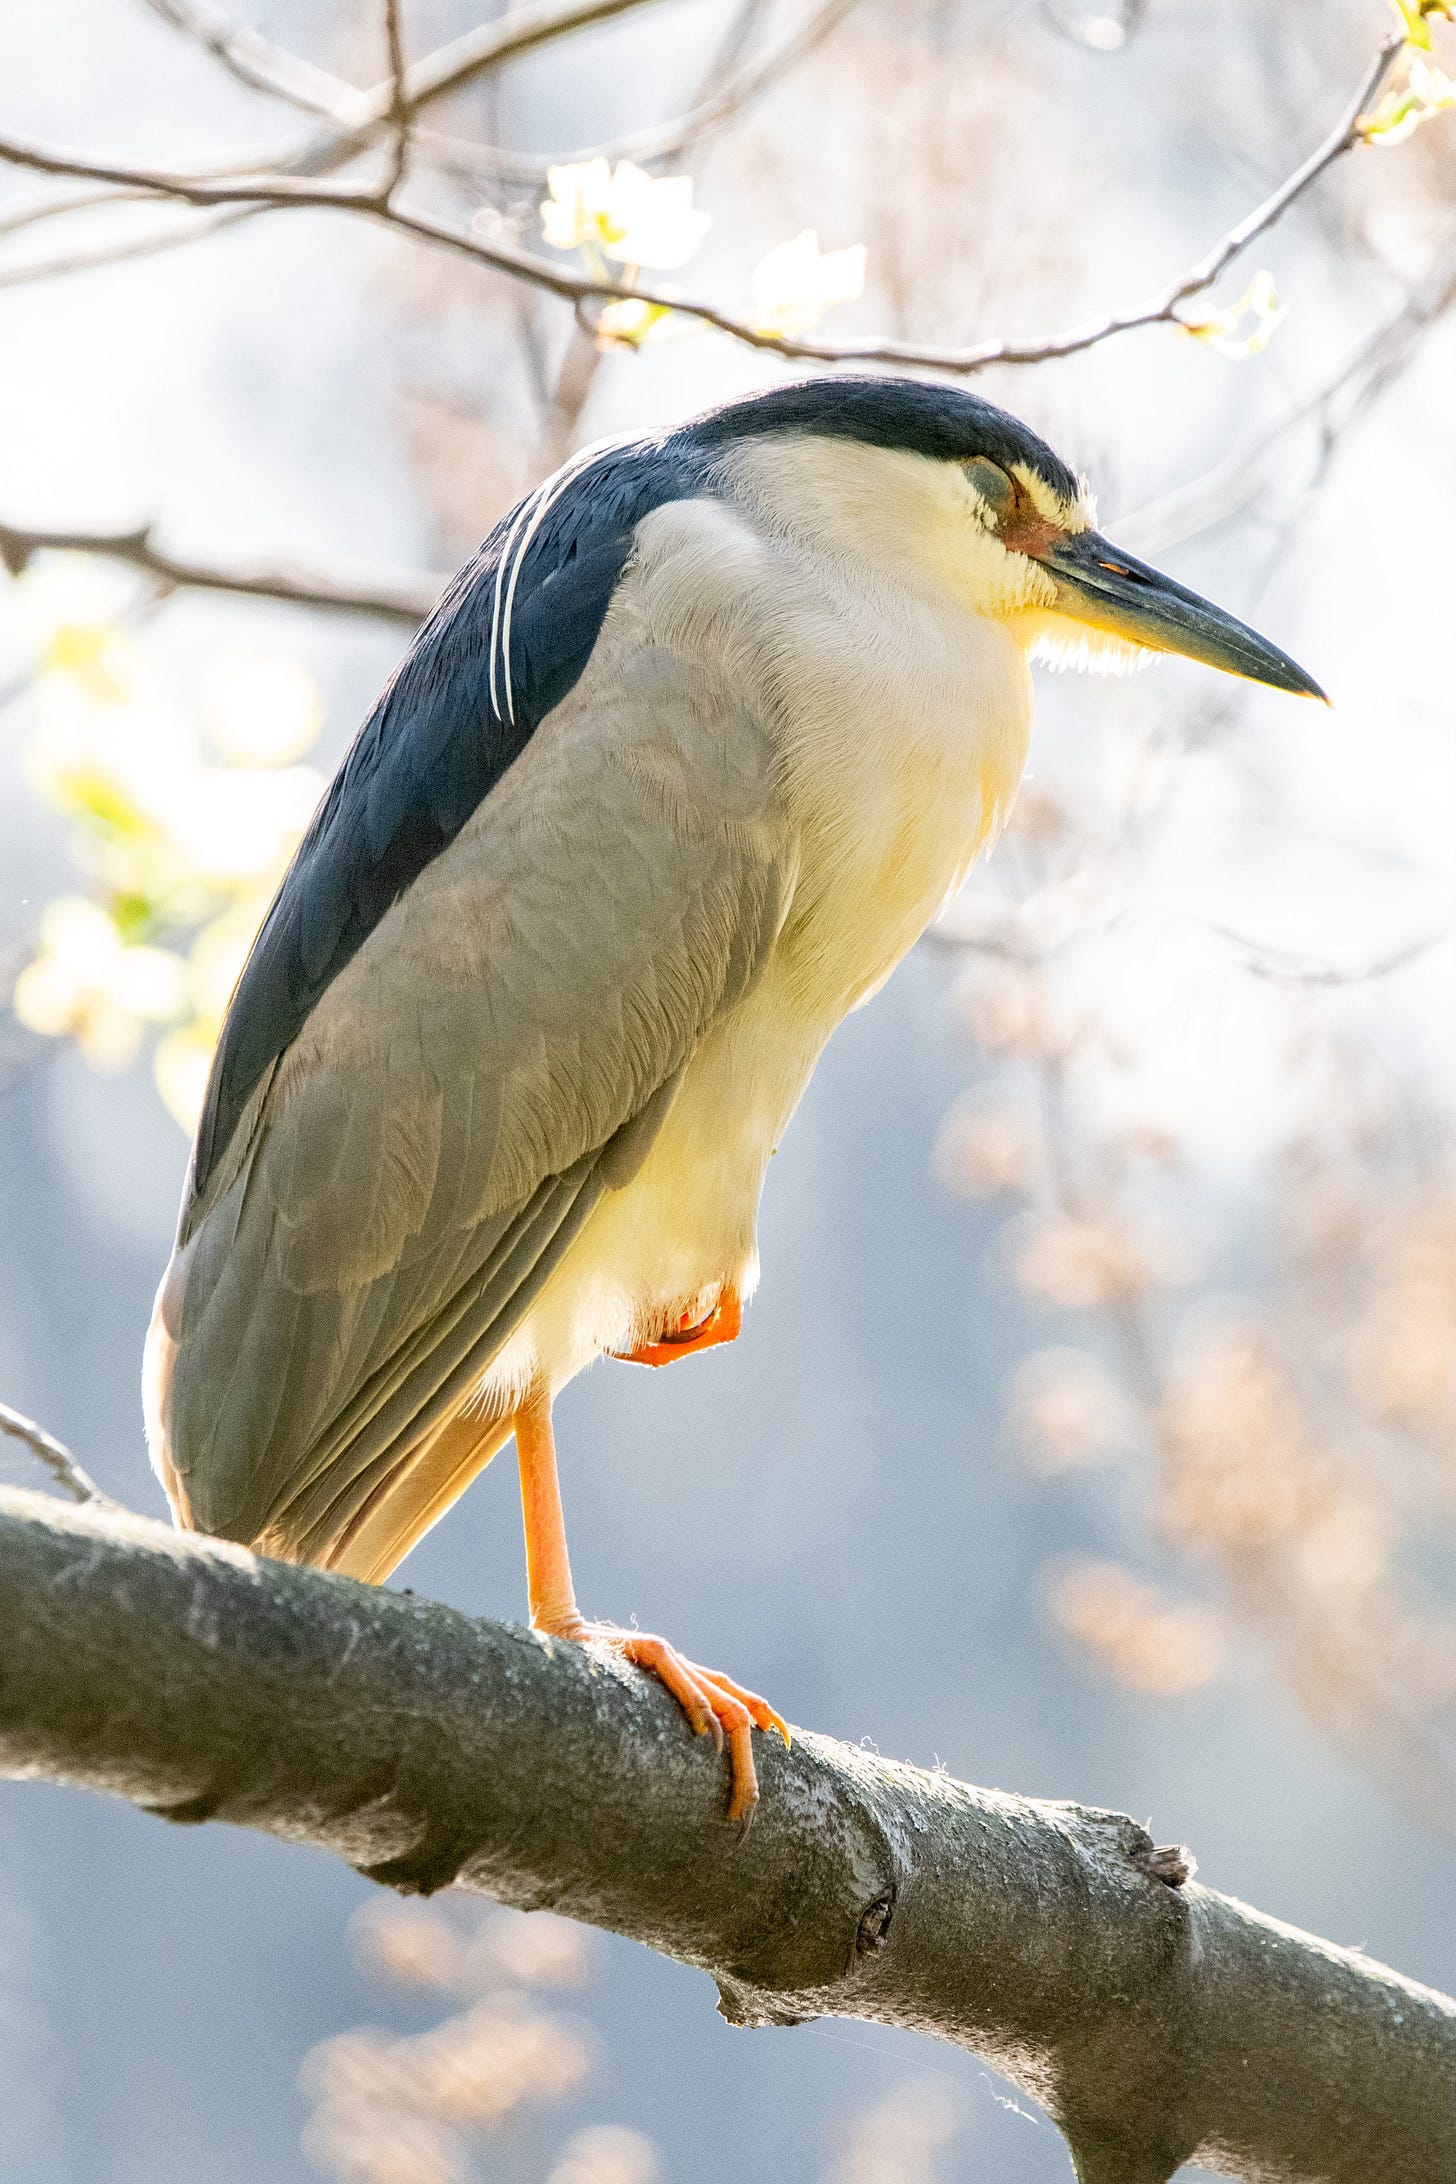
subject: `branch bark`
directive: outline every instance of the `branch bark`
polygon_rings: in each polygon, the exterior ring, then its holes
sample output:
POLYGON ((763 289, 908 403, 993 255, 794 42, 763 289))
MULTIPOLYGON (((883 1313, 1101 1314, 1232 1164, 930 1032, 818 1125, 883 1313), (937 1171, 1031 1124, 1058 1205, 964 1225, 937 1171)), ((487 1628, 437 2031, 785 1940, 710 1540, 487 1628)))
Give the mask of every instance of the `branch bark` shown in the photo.
POLYGON ((409 571, 381 572, 326 571, 294 565, 221 565, 182 558, 156 545, 150 525, 120 532, 26 527, 0 521, 0 564, 19 575, 34 554, 50 551, 94 554, 127 565, 152 581, 161 593, 179 589, 203 590, 396 621, 413 628, 425 619, 447 581, 445 577, 409 571))
POLYGON ((652 1680, 584 1651, 385 1590, 257 1559, 242 1549, 12 1489, 0 1494, 0 1772, 111 1791, 174 1821, 225 1820, 333 1851, 374 1880, 410 1893, 456 1884, 526 1908, 549 1905, 711 1971, 730 2020, 756 2026, 841 2014, 915 2028, 970 2047, 1040 2099, 1067 2135, 1082 2184, 1162 2184, 1188 2159, 1261 2184, 1447 2184, 1456 2167, 1456 2002, 1186 1880, 1188 1862, 1122 1815, 982 1791, 812 1735, 762 1749, 763 1804, 748 1836, 723 1822, 721 1765, 652 1680))

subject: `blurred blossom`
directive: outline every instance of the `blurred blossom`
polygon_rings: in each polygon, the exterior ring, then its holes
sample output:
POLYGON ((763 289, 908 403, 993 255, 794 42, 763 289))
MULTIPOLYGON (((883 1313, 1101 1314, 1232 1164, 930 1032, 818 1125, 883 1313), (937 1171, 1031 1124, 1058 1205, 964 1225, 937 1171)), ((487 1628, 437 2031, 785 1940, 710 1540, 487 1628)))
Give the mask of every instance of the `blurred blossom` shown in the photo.
POLYGON ((466 2184, 471 2172, 467 2145, 458 2133, 437 2122, 364 2102, 350 2105, 324 2103, 306 2123, 302 2137, 303 2151, 315 2166, 349 2184, 466 2184))
POLYGON ((1276 327, 1285 314, 1278 302, 1273 274, 1264 269, 1254 275, 1241 297, 1231 306, 1199 321, 1183 321, 1185 332, 1225 356, 1238 361, 1258 354, 1267 346, 1276 327))
MULTIPOLYGON (((306 2057, 299 2081, 316 2109, 303 2140, 311 2159, 347 2184, 465 2184, 479 2175, 472 2150, 529 2105, 559 2102, 578 2091, 590 2061, 584 2029, 536 2005, 510 1981, 560 1985, 580 1979, 586 1960, 586 1938, 573 1923, 550 1914, 495 1910, 471 1917, 462 1906, 377 1901, 363 1905, 350 1924, 352 1947, 366 1970, 405 1987, 458 1993, 470 2003, 421 2034, 406 2037, 362 2027, 322 2042, 306 2057)), ((560 2175, 574 2184, 652 2184, 652 2151, 635 2133, 601 2131, 597 2167, 587 2166, 594 2134, 581 2136, 579 2166, 560 2175)))
POLYGON ((1208 1684, 1219 1671, 1222 1647, 1218 1626, 1209 1612, 1192 1603, 1176 1600, 1121 1565, 1108 1561, 1076 1560, 1054 1571, 1049 1586, 1049 1608, 1055 1625, 1084 1648, 1104 1672, 1130 1688, 1148 1696, 1178 1696, 1208 1684))
POLYGON ((321 2105, 385 2107, 475 2129, 494 2126, 525 2101, 557 2099, 574 2089, 587 2073, 587 2054, 581 2034, 559 2020, 510 1999, 476 2005, 418 2036, 395 2038, 373 2030, 352 2031, 322 2042, 306 2058, 301 2079, 307 2092, 321 2105))
POLYGON ((125 571, 91 556, 46 552, 33 558, 21 575, 5 583, 0 567, 0 605, 4 614, 5 632, 29 658, 32 670, 40 679, 70 677, 97 703, 119 702, 132 690, 136 665, 133 648, 119 620, 135 593, 135 584, 125 571))
POLYGON ((1125 1401, 1107 1372, 1090 1353, 1067 1345, 1036 1350, 1022 1362, 1013 1380, 1008 1403, 1008 1421, 1030 1469, 1046 1475, 1055 1475, 1103 1462, 1127 1439, 1129 1425, 1125 1401))
POLYGON ((186 966, 176 953, 156 947, 127 945, 108 912, 84 897, 64 897, 51 904, 42 918, 39 954, 20 971, 11 999, 16 1018, 30 1030, 50 1037, 73 1036, 92 1066, 104 1070, 123 1068, 136 1056, 145 1024, 168 1021, 182 1012, 186 993, 186 966))
POLYGON ((1156 1277, 1149 1251, 1124 1230, 1108 1222, 1062 1217, 1037 1220, 1026 1228, 1015 1261, 1016 1276, 1024 1292, 1067 1309, 1090 1309, 1130 1298, 1145 1289, 1156 1277))
POLYGON ((637 348, 666 326, 673 314, 664 306, 636 297, 615 299, 604 307, 595 322, 599 344, 637 348))
POLYGON ((1370 114, 1361 118, 1360 131, 1368 143, 1389 149, 1405 141, 1420 125, 1441 112, 1456 107, 1456 86, 1446 74, 1415 58, 1411 64, 1405 86, 1389 90, 1370 114))
POLYGON ((1295 1546, 1296 1571, 1313 1591, 1326 1591, 1347 1604, 1353 1594, 1368 1591, 1384 1573, 1388 1562, 1389 1525, 1381 1512, 1372 1503, 1351 1495, 1334 1494, 1327 1506, 1314 1515, 1295 1546))
POLYGON ((322 725, 322 707, 315 681, 299 663, 285 657, 233 657, 222 662, 208 679, 203 692, 203 717, 214 745, 224 757, 243 767, 278 767, 290 764, 312 746, 322 725))
POLYGON ((587 1927, 546 1911, 527 1913, 503 1910, 484 1921, 470 1952, 472 1961, 484 1960, 506 1975, 525 1984, 563 1987, 580 1985, 588 1976, 595 1939, 587 1927))
POLYGON ((1431 36, 1428 25, 1429 19, 1438 16, 1450 19, 1453 13, 1451 0, 1389 0, 1389 4, 1409 44, 1420 49, 1430 50, 1431 36))
POLYGON ((822 2184, 933 2184, 944 2173, 937 2158, 963 2128, 965 2105, 959 2086, 942 2076, 918 2076, 899 2083, 849 2124, 843 2150, 823 2173, 822 2184))
POLYGON ((350 1922, 350 1939, 355 1954, 368 1972, 406 1986, 453 1987, 458 1977, 464 1946, 461 1934, 441 1910, 429 1905, 405 1903, 383 1898, 364 1903, 350 1922))
POLYGON ((858 299, 864 290, 867 252, 861 243, 823 254, 820 250, 816 231, 806 229, 791 241, 776 247, 762 259, 753 276, 753 324, 760 332, 792 336, 812 332, 830 307, 858 299))
POLYGON ((1024 778, 1010 809, 1003 832, 1003 840, 1019 842, 1025 846, 1044 849, 1062 837, 1068 829, 1068 813, 1056 794, 1040 782, 1024 778))
POLYGON ((1032 1172, 1038 1151, 1038 1136, 1026 1117, 1011 1109, 989 1107, 973 1095, 952 1108, 939 1133, 934 1156, 936 1173, 949 1190, 975 1197, 1012 1193, 1024 1189, 1032 1172))
POLYGON ((1309 1437, 1295 1392, 1266 1341, 1255 1330, 1235 1325, 1213 1332, 1173 1372, 1160 1420, 1167 1463, 1162 1514, 1172 1536, 1187 1543, 1218 1547, 1265 1545, 1288 1539, 1305 1525, 1321 1497, 1322 1466, 1309 1437))
POLYGON ((1408 1224, 1398 1227, 1381 1257, 1375 1294, 1355 1334, 1353 1373, 1357 1393, 1380 1415, 1415 1431, 1426 1431, 1448 1447, 1456 1433, 1456 1347, 1451 1336, 1456 1319, 1456 1218, 1448 1199, 1440 1195, 1416 1209, 1408 1224))
POLYGON ((73 861, 94 881, 94 899, 70 897, 52 905, 42 918, 37 953, 16 979, 11 1006, 26 1027, 53 1037, 74 1037, 93 1067, 123 1068, 137 1056, 148 1026, 171 1025, 153 1055, 154 1078, 168 1110, 190 1132, 200 1110, 210 1058, 231 992, 266 907, 323 790, 319 773, 288 761, 315 739, 321 715, 316 689, 304 670, 281 658, 234 662, 211 677, 202 709, 214 742, 241 763, 218 765, 205 755, 199 723, 121 668, 104 623, 56 622, 45 645, 38 695, 39 729, 26 760, 36 792, 71 821, 73 861))
POLYGON ((622 2126, 594 2125, 571 2136, 548 2177, 547 2184, 655 2184, 662 2173, 655 2148, 642 2134, 622 2126))
POLYGON ((469 1924, 434 1906, 381 1901, 364 1904, 351 1923, 351 1940, 361 1964, 374 1975, 406 1985, 439 1987, 468 1996, 481 1995, 506 1983, 554 1987, 581 1986, 590 1969, 593 1937, 587 1928, 549 1912, 526 1913, 498 1908, 469 1924))
POLYGON ((545 241, 556 249, 592 249, 609 259, 633 268, 668 270, 682 265, 697 250, 710 223, 709 216, 693 209, 694 182, 690 176, 655 178, 629 160, 622 160, 613 169, 605 158, 547 168, 549 195, 539 207, 545 241))
POLYGON ((979 971, 970 978, 958 999, 960 1018, 977 1045, 988 1054, 1048 1057, 1064 1052, 1068 1041, 1054 1021, 1044 982, 1034 974, 1010 969, 988 975, 979 971))
POLYGON ((120 704, 128 697, 132 684, 129 648, 114 621, 71 621, 55 624, 40 650, 39 665, 41 674, 69 675, 87 697, 100 704, 120 704))
POLYGON ((164 1034, 159 1040, 153 1054, 153 1080, 169 1113, 189 1137, 194 1133, 201 1115, 216 1042, 216 1032, 196 1024, 164 1034))
POLYGON ((231 908, 202 928, 192 947, 189 960, 189 991, 200 1025, 211 1026, 215 1036, 255 935, 262 905, 259 892, 247 892, 231 908))
POLYGON ((1136 1124, 1119 1133, 1113 1141, 1110 1149, 1123 1158, 1156 1167, 1173 1167, 1182 1157, 1182 1144, 1175 1132, 1163 1125, 1145 1122, 1136 1124))

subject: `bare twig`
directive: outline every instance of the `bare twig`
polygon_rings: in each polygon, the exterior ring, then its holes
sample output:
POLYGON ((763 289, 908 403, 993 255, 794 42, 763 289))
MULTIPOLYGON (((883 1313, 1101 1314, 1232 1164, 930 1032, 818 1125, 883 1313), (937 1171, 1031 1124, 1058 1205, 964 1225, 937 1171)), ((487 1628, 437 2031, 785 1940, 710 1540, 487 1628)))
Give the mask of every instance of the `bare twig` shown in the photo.
MULTIPOLYGON (((269 208, 250 205, 189 216, 180 208, 167 208, 182 215, 154 232, 58 252, 51 257, 0 269, 0 290, 40 285, 52 280, 166 253, 255 219, 269 208)), ((134 199, 118 191, 106 201, 117 204, 133 201, 157 205, 160 201, 151 193, 137 193, 134 199)))
MULTIPOLYGON (((587 147, 538 156, 478 144, 417 125, 412 132, 415 146, 441 173, 537 186, 550 166, 564 159, 623 158, 647 161, 672 157, 733 117, 821 42, 859 0, 820 0, 804 19, 756 58, 735 69, 742 27, 735 23, 714 62, 700 98, 679 117, 587 147)), ((348 163, 375 127, 360 122, 356 87, 250 31, 234 30, 225 20, 184 0, 148 0, 155 10, 215 55, 241 80, 329 123, 335 136, 317 139, 286 171, 318 171, 348 163)), ((419 113, 423 100, 411 108, 411 119, 419 113)))
POLYGON ((544 1903, 710 1970, 731 2021, 764 2026, 846 2014, 934 2033, 994 2062, 1044 2103, 1070 2142, 1081 2184, 1164 2184, 1185 2160, 1263 2184, 1436 2184, 1456 2169, 1456 2002, 1190 1881, 1191 1861, 1122 1815, 983 1791, 810 1734, 762 1751, 763 1799, 749 1836, 721 1820, 721 1764, 652 1679, 570 1646, 324 1573, 285 1566, 130 1515, 103 1518, 13 1490, 0 1496, 0 1772, 108 1790, 176 1821, 222 1820, 331 1850, 377 1881, 413 1893, 454 1884, 524 1906, 544 1903))
POLYGON ((1257 207, 1231 229, 1165 296, 1157 314, 1161 317, 1174 318, 1178 304, 1209 288, 1251 243, 1274 226, 1295 201, 1334 163, 1364 140, 1359 124, 1407 46, 1404 32, 1394 32, 1383 43, 1339 123, 1299 167, 1257 207))
POLYGON ((159 15, 199 43, 249 87, 281 99, 363 139, 402 110, 410 117, 479 77, 556 40, 649 4, 650 0, 537 0, 466 33, 428 54, 406 71, 401 98, 391 77, 360 91, 252 31, 236 28, 220 11, 192 0, 148 0, 159 15))
POLYGON ((114 1512, 120 1506, 100 1490, 66 1447, 37 1424, 9 1406, 0 1402, 0 1432, 25 1444, 75 1502, 114 1512))
POLYGON ((228 567, 184 559, 156 545, 150 525, 124 531, 38 529, 0 522, 0 561, 18 574, 34 554, 51 551, 93 554, 131 566, 163 590, 201 590, 374 617, 414 626, 425 618, 447 579, 415 572, 328 572, 289 565, 228 567))
POLYGON ((1403 304, 1331 377, 1244 448, 1186 484, 1115 519, 1114 534, 1126 545, 1150 556, 1182 542, 1241 510, 1265 476, 1270 453, 1311 421, 1318 423, 1323 454, 1363 410, 1401 374, 1425 332, 1456 303, 1456 241, 1449 241, 1403 304), (1343 410, 1336 424, 1330 416, 1338 403, 1343 410))
POLYGON ((0 241, 54 220, 97 209, 107 209, 126 202, 148 204, 153 202, 152 193, 140 190, 127 195, 112 188, 100 188, 81 191, 73 195, 26 205, 0 219, 0 241))
MULTIPOLYGON (((672 157, 726 124, 821 42, 858 0, 822 0, 805 21, 673 120, 590 147, 537 157, 470 143, 414 124, 410 136, 414 151, 444 175, 540 187, 551 164, 566 158, 652 161, 672 157)), ((154 233, 85 245, 0 270, 0 289, 33 285, 179 249, 259 216, 268 206, 247 205, 202 213, 154 233)), ((241 74, 241 49, 265 48, 280 81, 255 85, 287 96, 305 110, 345 127, 344 101, 357 96, 354 87, 248 32, 237 32, 238 47, 226 49, 241 74), (284 93, 282 86, 288 65, 301 72, 294 91, 284 93)), ((153 191, 108 188, 26 207, 0 224, 0 239, 72 213, 157 201, 153 191)), ((291 173, 325 173, 347 164, 361 148, 361 139, 320 136, 279 170, 291 173)), ((157 11, 223 58, 218 42, 234 35, 175 0, 148 0, 157 11)), ((236 171, 254 171, 255 162, 245 159, 236 171)), ((272 160, 258 164, 256 171, 279 166, 272 160)), ((720 82, 716 68, 708 80, 720 82)))
MULTIPOLYGON (((465 257, 514 278, 524 280, 574 305, 629 297, 697 321, 754 348, 796 359, 828 363, 879 362, 970 375, 994 364, 1029 365, 1079 353, 1133 330, 1160 324, 1187 326, 1179 307, 1212 285, 1254 239, 1266 232, 1332 164, 1362 140, 1358 120, 1382 85, 1404 43, 1398 37, 1385 42, 1340 123, 1289 178, 1159 297, 1064 333, 1031 342, 992 340, 957 348, 939 348, 873 336, 833 341, 768 332, 702 299, 641 285, 635 287, 568 268, 497 236, 458 229, 421 212, 406 210, 378 190, 299 175, 198 175, 80 159, 13 138, 0 138, 0 160, 59 177, 113 185, 128 192, 141 190, 200 207, 247 206, 259 209, 337 210, 382 222, 404 235, 465 257)), ((370 128, 390 111, 371 93, 370 128)), ((582 22, 620 11, 618 7, 576 11, 582 22)), ((411 110, 421 102, 414 88, 423 63, 408 73, 411 110)))
POLYGON ((540 155, 519 153, 499 146, 480 146, 427 129, 416 130, 416 145, 439 171, 468 179, 488 179, 528 188, 541 188, 551 165, 604 158, 613 163, 626 158, 642 165, 676 158, 725 126, 820 45, 860 0, 821 0, 803 21, 766 47, 762 53, 725 74, 726 60, 710 69, 702 95, 678 116, 591 144, 540 155))
POLYGON ((1370 958, 1346 964, 1325 963, 1255 942, 1238 930, 1211 919, 1165 910, 1161 915, 1180 918, 1220 938, 1236 950, 1244 968, 1254 976, 1272 983, 1294 986, 1339 988, 1378 981, 1410 966, 1456 938, 1456 921, 1444 922, 1370 958))
POLYGON ((310 115, 334 121, 341 94, 359 95, 354 87, 250 29, 235 25, 223 11, 197 0, 146 0, 154 13, 212 55, 225 69, 248 88, 278 99, 310 115))
POLYGON ((407 65, 401 15, 401 0, 384 0, 384 18, 385 40, 389 63, 391 99, 389 118, 392 146, 390 164, 382 190, 385 203, 389 203, 405 178, 410 149, 410 114, 405 99, 407 65))
POLYGON ((1207 934, 1227 944, 1248 974, 1281 985, 1335 988, 1373 982, 1400 971, 1456 938, 1456 920, 1447 919, 1369 958, 1344 964, 1311 959, 1257 940, 1217 920, 1174 905, 1147 901, 1130 903, 1100 918, 1079 920, 1075 927, 1053 939, 1038 941, 1019 929, 1013 917, 967 923, 965 917, 943 919, 924 934, 924 945, 950 953, 979 954, 1027 967, 1046 964, 1059 956, 1100 941, 1120 929, 1150 920, 1173 923, 1207 934))

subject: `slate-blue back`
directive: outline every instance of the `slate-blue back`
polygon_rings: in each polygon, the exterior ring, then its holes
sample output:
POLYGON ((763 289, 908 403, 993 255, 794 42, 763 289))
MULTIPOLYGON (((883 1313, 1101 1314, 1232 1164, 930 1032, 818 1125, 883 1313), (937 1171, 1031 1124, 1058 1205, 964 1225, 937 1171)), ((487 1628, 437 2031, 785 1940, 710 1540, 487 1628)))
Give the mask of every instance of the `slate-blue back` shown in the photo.
POLYGON ((498 661, 494 705, 491 696, 491 636, 499 573, 521 506, 510 512, 451 583, 359 732, 290 865, 241 975, 215 1057, 194 1153, 183 1231, 255 1088, 293 1040, 324 991, 415 877, 452 840, 523 748, 537 725, 570 691, 587 664, 642 516, 693 488, 686 451, 648 440, 609 450, 566 485, 529 542, 516 578, 509 647, 512 706, 507 708, 503 662, 498 661))

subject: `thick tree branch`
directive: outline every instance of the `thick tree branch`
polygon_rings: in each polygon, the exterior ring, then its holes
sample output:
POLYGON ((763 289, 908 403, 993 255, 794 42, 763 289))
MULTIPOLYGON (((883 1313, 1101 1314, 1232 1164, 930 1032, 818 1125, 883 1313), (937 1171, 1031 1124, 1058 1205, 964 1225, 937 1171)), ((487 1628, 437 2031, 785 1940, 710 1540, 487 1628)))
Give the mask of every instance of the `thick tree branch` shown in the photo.
POLYGON ((836 2013, 912 2027, 972 2048, 1040 2098, 1068 2136, 1083 2184, 1163 2184, 1186 2159, 1262 2184, 1447 2184, 1456 2167, 1456 2003, 1197 1885, 1182 1885, 1188 1864, 1123 1816, 981 1791, 814 1736, 762 1748, 763 1804, 747 1836, 722 1821, 722 1765, 652 1680, 584 1651, 398 1594, 274 1563, 131 1516, 103 1516, 12 1489, 0 1495, 0 1771, 115 1792, 174 1821, 221 1819, 333 1851, 376 1880, 408 1892, 458 1884, 520 1906, 551 1906, 710 1970, 732 2021, 765 2025, 836 2013))
POLYGON ((328 572, 290 564, 222 566, 185 559, 156 546, 150 525, 120 532, 23 527, 0 521, 0 563, 18 575, 36 553, 50 551, 89 553, 122 563, 148 578, 163 592, 179 589, 202 590, 367 616, 417 626, 428 614, 447 579, 414 572, 328 572))
MULTIPOLYGON (((884 363, 968 376, 995 364, 1028 365, 1073 355, 1131 331, 1157 325, 1188 326, 1181 306, 1208 290, 1253 241, 1268 231, 1335 162, 1364 140, 1360 122, 1405 48, 1399 33, 1385 41, 1339 123, 1289 177, 1159 296, 1056 335, 1028 342, 995 339, 949 349, 874 336, 838 341, 769 332, 707 301, 641 283, 635 286, 597 277, 518 246, 505 235, 463 229, 397 203, 390 182, 372 186, 327 181, 317 173, 193 173, 92 161, 14 138, 0 137, 0 160, 59 178, 110 185, 129 196, 139 191, 200 208, 247 207, 251 212, 297 209, 342 211, 387 225, 397 232, 533 285, 576 306, 633 297, 713 328, 748 346, 797 360, 827 363, 884 363)), ((397 109, 391 98, 370 91, 365 133, 371 133, 397 109)), ((419 70, 441 60, 438 54, 408 73, 404 107, 413 112, 423 99, 415 89, 419 70)), ((578 9, 583 21, 616 12, 616 8, 578 9)), ((316 168, 340 163, 332 158, 311 161, 316 168)))

